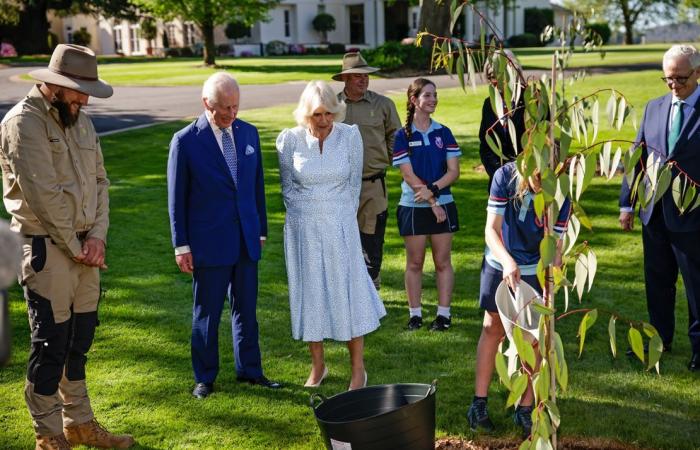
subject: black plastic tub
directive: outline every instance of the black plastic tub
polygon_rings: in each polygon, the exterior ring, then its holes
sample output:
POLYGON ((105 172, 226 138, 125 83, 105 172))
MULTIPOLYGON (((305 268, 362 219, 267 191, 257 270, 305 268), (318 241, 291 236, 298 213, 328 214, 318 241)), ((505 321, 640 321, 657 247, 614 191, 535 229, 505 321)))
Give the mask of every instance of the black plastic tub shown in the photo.
POLYGON ((387 450, 391 449, 414 450, 434 450, 435 430, 435 404, 436 380, 431 384, 398 384, 378 385, 341 393, 327 399, 320 394, 314 393, 311 397, 311 404, 326 446, 328 450, 387 450))

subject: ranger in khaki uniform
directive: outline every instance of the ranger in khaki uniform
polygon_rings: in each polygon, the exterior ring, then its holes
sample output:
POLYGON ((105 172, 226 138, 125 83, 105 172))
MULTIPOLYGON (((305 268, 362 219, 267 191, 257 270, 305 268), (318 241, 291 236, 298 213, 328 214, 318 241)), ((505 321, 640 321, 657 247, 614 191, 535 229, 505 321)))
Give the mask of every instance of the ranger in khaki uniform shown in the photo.
POLYGON ((390 165, 395 133, 401 126, 395 105, 389 98, 368 90, 369 74, 380 69, 368 66, 361 54, 353 52, 344 55, 341 72, 331 77, 337 81, 343 81, 345 85, 343 91, 338 94, 338 99, 344 101, 347 107, 344 123, 358 125, 364 145, 362 183, 358 213, 358 222, 362 246, 368 271, 377 289, 380 289, 380 275, 383 253, 383 247, 387 218, 388 199, 385 181, 386 168, 390 165))
POLYGON ((97 77, 97 58, 89 48, 73 45, 58 45, 47 68, 31 72, 30 76, 42 82, 32 88, 28 95, 7 113, 0 124, 0 165, 3 175, 4 204, 12 219, 11 228, 23 237, 23 258, 21 279, 27 303, 32 334, 25 397, 36 433, 36 449, 69 449, 73 445, 86 445, 104 448, 128 448, 135 442, 131 436, 112 435, 95 420, 88 396, 85 379, 86 355, 92 343, 98 322, 97 309, 100 292, 100 268, 105 268, 105 245, 108 226, 108 181, 97 134, 91 121, 81 108, 87 104, 90 95, 103 98, 112 96, 112 88, 97 77))

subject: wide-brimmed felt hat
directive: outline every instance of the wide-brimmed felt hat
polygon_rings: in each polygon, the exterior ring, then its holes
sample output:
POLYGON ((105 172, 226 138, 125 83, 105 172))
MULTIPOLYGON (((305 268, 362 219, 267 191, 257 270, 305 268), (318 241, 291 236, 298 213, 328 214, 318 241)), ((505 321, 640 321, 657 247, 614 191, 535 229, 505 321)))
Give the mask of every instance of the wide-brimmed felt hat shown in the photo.
POLYGON ((340 72, 332 76, 332 79, 336 81, 342 81, 342 74, 351 74, 356 73, 367 74, 376 72, 381 69, 369 66, 360 53, 356 52, 346 53, 343 58, 341 73, 340 72))
POLYGON ((107 98, 113 95, 113 88, 104 81, 98 78, 97 65, 97 60, 94 52, 90 48, 72 44, 59 44, 54 50, 48 67, 30 72, 29 76, 40 81, 53 84, 75 90, 94 97, 107 98))

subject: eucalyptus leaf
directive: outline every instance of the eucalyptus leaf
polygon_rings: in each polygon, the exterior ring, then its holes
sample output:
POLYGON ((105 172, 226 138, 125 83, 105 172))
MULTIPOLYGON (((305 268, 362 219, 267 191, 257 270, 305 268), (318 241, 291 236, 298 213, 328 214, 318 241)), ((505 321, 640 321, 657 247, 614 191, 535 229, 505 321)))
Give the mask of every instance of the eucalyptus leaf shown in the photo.
POLYGON ((644 355, 643 342, 641 334, 636 328, 630 327, 628 334, 628 340, 631 348, 633 352, 642 363, 644 362, 644 355))
POLYGON ((592 230, 592 225, 588 217, 583 209, 578 202, 572 202, 573 212, 577 217, 581 225, 582 225, 589 230, 592 230))
POLYGON ((599 102, 596 96, 591 109, 591 117, 593 132, 592 142, 596 142, 599 126, 599 102))
POLYGON ((546 234, 540 242, 540 256, 543 266, 549 266, 553 262, 556 255, 556 251, 557 241, 552 235, 546 234))
POLYGON ((607 111, 609 127, 612 127, 615 122, 615 117, 617 108, 617 104, 616 95, 615 91, 613 90, 607 104, 606 113, 607 111))
POLYGON ((584 189, 585 179, 587 167, 586 161, 586 157, 584 155, 580 155, 578 159, 578 163, 576 167, 576 200, 578 201, 584 189))
POLYGON ((610 318, 608 326, 608 331, 610 343, 611 350, 613 357, 616 357, 617 353, 615 325, 616 325, 616 318, 613 314, 610 318))
POLYGON ((616 127, 618 131, 621 130, 622 127, 624 123, 624 120, 626 116, 626 99, 623 97, 621 97, 617 108, 617 120, 616 127))
POLYGON ((500 351, 496 353, 495 360, 495 366, 501 382, 502 382, 507 389, 511 390, 511 385, 510 378, 508 375, 507 363, 504 355, 500 351))
POLYGON ((530 368, 534 368, 536 363, 535 353, 532 346, 529 342, 524 339, 521 328, 516 325, 513 329, 513 342, 515 343, 519 358, 520 358, 521 362, 526 363, 530 368))
POLYGON ((654 193, 654 203, 656 203, 660 200, 671 185, 672 177, 672 171, 670 166, 666 165, 661 171, 658 176, 658 178, 655 192, 654 193))
POLYGON ((455 8, 451 8, 451 18, 450 31, 453 31, 455 26, 457 22, 461 17, 462 10, 466 3, 461 3, 460 5, 455 8))
POLYGON ((590 292, 597 270, 597 258, 593 250, 589 248, 587 256, 588 282, 588 292, 590 292))
POLYGON ((516 401, 518 401, 527 388, 528 380, 528 375, 521 373, 513 382, 511 391, 507 399, 506 406, 507 407, 514 405, 516 401))
POLYGON ((598 313, 596 308, 587 312, 584 316, 579 326, 578 337, 579 335, 579 359, 581 355, 583 350, 587 330, 595 323, 598 313))
POLYGON ((612 161, 608 175, 608 181, 613 178, 616 173, 617 170, 622 156, 622 149, 618 146, 613 157, 612 161))
POLYGON ((656 366, 658 374, 658 366, 657 364, 660 360, 663 350, 663 344, 661 339, 659 335, 655 335, 650 338, 648 346, 648 355, 647 370, 651 370, 650 369, 656 366))
POLYGON ((554 402, 550 400, 545 400, 544 404, 549 414, 552 424, 555 428, 559 427, 561 421, 561 417, 560 412, 558 406, 554 402))

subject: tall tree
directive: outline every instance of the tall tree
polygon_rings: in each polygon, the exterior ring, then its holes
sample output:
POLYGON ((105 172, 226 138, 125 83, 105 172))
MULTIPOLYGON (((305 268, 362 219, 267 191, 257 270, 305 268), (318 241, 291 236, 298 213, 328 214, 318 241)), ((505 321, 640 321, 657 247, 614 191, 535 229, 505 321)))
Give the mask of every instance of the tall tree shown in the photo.
POLYGON ((214 28, 218 25, 222 25, 236 21, 241 21, 251 26, 255 21, 266 20, 268 11, 279 3, 279 0, 192 0, 188 1, 178 0, 133 0, 165 20, 177 17, 194 22, 201 32, 204 39, 203 59, 205 65, 211 66, 215 64, 214 28))
MULTIPOLYGON (((427 31, 433 35, 442 36, 451 36, 451 25, 450 2, 446 0, 424 0, 421 2, 419 31, 427 31)), ((422 41, 422 45, 427 48, 431 48, 433 43, 431 36, 427 36, 422 41)))
POLYGON ((49 53, 48 36, 49 25, 47 14, 50 9, 60 15, 80 13, 91 14, 100 14, 110 17, 120 17, 131 18, 135 17, 135 7, 127 0, 95 0, 88 2, 73 0, 0 0, 0 23, 11 23, 16 26, 13 30, 13 43, 20 54, 41 54, 49 53), (30 40, 26 36, 31 36, 30 40))
MULTIPOLYGON (((634 44, 634 27, 640 17, 647 15, 654 15, 656 16, 666 14, 675 9, 679 4, 679 0, 567 0, 564 5, 572 10, 582 13, 585 16, 589 16, 593 10, 597 16, 608 19, 618 20, 625 27, 625 44, 634 44)), ((697 0, 687 0, 690 2, 697 0)))

